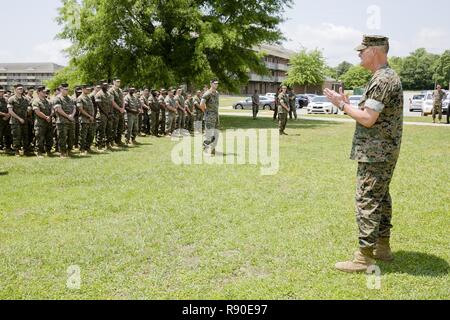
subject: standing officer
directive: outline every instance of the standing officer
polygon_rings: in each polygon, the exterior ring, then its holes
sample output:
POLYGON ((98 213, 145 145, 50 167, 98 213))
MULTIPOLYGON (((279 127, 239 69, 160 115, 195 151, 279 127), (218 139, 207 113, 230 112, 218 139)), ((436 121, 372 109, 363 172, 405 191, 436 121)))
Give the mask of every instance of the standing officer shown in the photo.
POLYGON ((191 133, 193 133, 194 129, 194 122, 195 118, 194 111, 194 107, 192 95, 191 93, 188 93, 187 96, 185 103, 185 108, 187 113, 186 120, 185 129, 191 133))
POLYGON ((166 106, 167 111, 168 109, 167 124, 167 133, 172 136, 174 132, 176 127, 177 113, 177 106, 176 102, 174 98, 174 95, 176 91, 172 88, 169 88, 168 94, 164 101, 166 106))
POLYGON ((359 109, 354 109, 341 88, 339 94, 326 88, 324 93, 333 104, 353 118, 357 123, 352 148, 351 159, 358 161, 356 203, 356 214, 359 231, 359 249, 355 254, 353 260, 336 264, 336 268, 341 271, 350 272, 366 271, 368 267, 375 263, 374 258, 385 261, 392 261, 393 257, 390 247, 392 204, 389 187, 399 155, 402 137, 403 125, 403 93, 401 80, 394 70, 389 67, 387 55, 389 50, 389 43, 388 38, 381 36, 364 36, 362 44, 356 48, 361 60, 361 66, 373 73, 373 77, 368 84, 359 105, 359 109))
POLYGON ((155 137, 159 137, 158 130, 159 126, 160 112, 160 106, 158 100, 159 92, 152 88, 151 93, 151 94, 148 101, 150 107, 151 115, 151 119, 150 123, 151 127, 151 134, 155 136, 155 137))
POLYGON ((150 95, 150 91, 148 88, 144 88, 142 95, 140 97, 140 101, 143 112, 142 117, 142 127, 140 127, 141 132, 145 133, 146 135, 150 135, 150 116, 151 110, 149 104, 150 95))
POLYGON ((12 152, 12 143, 11 128, 9 123, 10 119, 10 115, 8 111, 6 98, 4 96, 5 92, 4 88, 0 85, 0 142, 1 148, 8 152, 12 152))
POLYGON ((278 104, 278 112, 279 131, 280 135, 286 135, 288 134, 284 132, 286 127, 288 114, 290 109, 289 104, 289 98, 287 92, 287 86, 283 85, 281 88, 281 94, 280 92, 277 98, 278 104))
POLYGON ((60 154, 61 159, 67 158, 72 150, 75 142, 75 121, 76 107, 74 101, 68 96, 69 89, 67 84, 61 84, 60 87, 61 92, 60 96, 56 97, 54 104, 54 108, 57 118, 58 142, 60 154))
POLYGON ((29 140, 29 145, 27 148, 31 151, 35 149, 36 144, 36 140, 35 136, 34 129, 35 116, 31 107, 32 103, 34 99, 34 94, 35 88, 33 87, 29 87, 26 93, 25 97, 28 101, 30 107, 28 108, 27 119, 28 134, 29 140))
POLYGON ((96 94, 95 99, 98 108, 98 112, 97 123, 99 132, 98 133, 97 147, 99 151, 103 151, 106 147, 112 151, 112 144, 114 141, 113 123, 112 96, 110 96, 108 92, 109 86, 106 80, 101 83, 101 90, 96 94))
POLYGON ((119 146, 123 146, 122 137, 124 130, 125 125, 124 116, 125 112, 124 103, 124 97, 123 92, 121 88, 121 80, 117 78, 113 81, 113 86, 110 88, 108 93, 112 96, 112 105, 113 109, 112 118, 112 133, 114 137, 114 143, 119 146))
POLYGON ((294 118, 297 120, 296 100, 296 96, 295 93, 292 88, 289 88, 288 92, 289 102, 290 111, 289 112, 289 119, 293 120, 292 119, 294 114, 294 118))
POLYGON ((436 114, 439 114, 439 123, 441 123, 442 117, 442 101, 445 96, 445 94, 440 85, 437 85, 436 89, 433 93, 433 98, 434 100, 432 114, 434 124, 436 121, 436 114))
POLYGON ((255 90, 254 95, 252 97, 252 104, 253 116, 253 120, 255 120, 257 119, 257 115, 259 111, 260 98, 259 97, 258 90, 255 90))
POLYGON ((136 138, 139 133, 139 126, 138 128, 139 120, 138 122, 141 106, 139 99, 135 96, 136 88, 130 88, 128 95, 124 98, 125 107, 127 114, 127 121, 128 123, 126 137, 126 144, 129 145, 131 140, 133 145, 136 144, 136 138))
MULTIPOLYGON (((76 111, 74 119, 75 121, 75 148, 79 148, 80 146, 79 142, 80 138, 80 127, 79 116, 79 112, 76 107, 76 111)), ((72 97, 72 99, 75 105, 79 96, 81 95, 82 91, 81 86, 76 86, 74 94, 72 97)))
POLYGON ((35 114, 35 122, 34 127, 36 139, 37 149, 37 156, 41 158, 45 152, 47 156, 51 156, 51 153, 53 142, 52 110, 51 106, 47 99, 47 95, 45 89, 46 88, 42 86, 37 88, 37 93, 38 97, 32 101, 32 107, 35 114))
POLYGON ((204 147, 206 154, 209 148, 211 151, 211 155, 214 156, 219 137, 219 100, 220 96, 217 90, 219 84, 218 80, 215 79, 211 81, 211 86, 209 90, 205 92, 202 98, 200 105, 201 110, 205 113, 205 120, 206 132, 205 136, 204 147))
POLYGON ((92 153, 91 148, 94 138, 96 130, 95 112, 94 105, 90 96, 91 87, 87 85, 82 85, 82 93, 77 99, 77 107, 80 114, 80 123, 81 127, 80 134, 80 151, 83 156, 87 154, 87 152, 92 153))
POLYGON ((177 122, 176 127, 178 131, 179 132, 176 133, 181 134, 181 130, 185 127, 186 118, 185 101, 184 97, 183 96, 183 90, 179 88, 176 92, 174 99, 176 103, 178 116, 177 117, 177 122))
POLYGON ((165 101, 167 95, 167 91, 166 90, 162 88, 160 92, 160 94, 158 98, 158 103, 160 107, 160 124, 159 133, 164 137, 167 133, 166 125, 167 119, 167 110, 166 106, 165 101))
POLYGON ((203 127, 204 113, 200 107, 201 102, 202 92, 198 90, 193 98, 194 111, 195 117, 195 122, 194 124, 195 128, 195 132, 202 133, 203 133, 203 127))
POLYGON ((24 155, 29 154, 29 141, 27 117, 29 108, 30 107, 29 102, 23 95, 24 91, 23 85, 19 84, 14 85, 15 90, 15 94, 8 99, 8 110, 10 115, 10 119, 11 131, 13 139, 13 144, 16 156, 20 156, 20 149, 23 148, 24 155))

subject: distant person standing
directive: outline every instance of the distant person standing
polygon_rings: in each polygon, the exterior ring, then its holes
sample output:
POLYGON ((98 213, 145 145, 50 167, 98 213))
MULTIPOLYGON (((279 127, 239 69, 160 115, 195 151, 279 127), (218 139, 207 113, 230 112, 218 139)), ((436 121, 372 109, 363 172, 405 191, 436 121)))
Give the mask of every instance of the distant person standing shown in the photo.
POLYGON ((289 113, 289 117, 292 121, 294 114, 294 118, 297 119, 296 101, 296 97, 295 93, 292 88, 289 88, 288 91, 289 105, 290 109, 289 113))
POLYGON ((437 85, 436 89, 433 93, 433 99, 434 99, 432 115, 434 124, 436 121, 436 114, 438 113, 439 115, 438 120, 439 118, 439 123, 441 123, 442 117, 442 101, 445 96, 445 92, 442 90, 440 85, 437 85))
POLYGON ((259 97, 258 90, 255 90, 254 95, 252 97, 252 104, 253 116, 253 120, 256 120, 259 110, 260 99, 259 97))
POLYGON ((277 90, 277 91, 275 95, 275 104, 273 120, 276 121, 278 116, 278 107, 279 103, 278 98, 281 91, 281 90, 280 86, 277 90))
POLYGON ((204 147, 205 153, 211 156, 215 156, 215 150, 218 142, 219 136, 219 102, 220 96, 217 90, 219 85, 219 81, 215 79, 211 81, 211 86, 209 90, 205 92, 200 103, 200 107, 205 114, 205 120, 206 132, 205 136, 204 147), (208 149, 211 150, 210 154, 208 153, 208 149))
POLYGON ((278 96, 278 109, 279 129, 280 135, 286 135, 288 134, 284 132, 286 127, 288 114, 290 109, 289 108, 289 98, 287 92, 287 86, 282 86, 281 91, 281 92, 278 96))

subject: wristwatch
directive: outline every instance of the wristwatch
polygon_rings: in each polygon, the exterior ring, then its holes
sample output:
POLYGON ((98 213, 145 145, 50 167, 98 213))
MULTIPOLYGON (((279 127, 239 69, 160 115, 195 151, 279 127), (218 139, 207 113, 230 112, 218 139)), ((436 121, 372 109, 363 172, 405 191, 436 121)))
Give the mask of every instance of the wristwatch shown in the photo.
POLYGON ((342 101, 340 102, 338 107, 340 111, 344 111, 344 108, 346 104, 344 101, 342 101))

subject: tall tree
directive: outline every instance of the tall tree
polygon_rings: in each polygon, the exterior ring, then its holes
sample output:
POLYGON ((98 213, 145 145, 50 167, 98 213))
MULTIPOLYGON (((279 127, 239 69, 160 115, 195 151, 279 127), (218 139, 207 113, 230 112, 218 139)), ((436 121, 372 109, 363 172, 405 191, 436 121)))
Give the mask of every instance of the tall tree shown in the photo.
POLYGON ((340 79, 343 83, 346 89, 353 89, 363 87, 368 83, 372 76, 372 74, 367 70, 360 66, 352 66, 347 72, 340 77, 340 79))
POLYGON ((413 52, 403 60, 402 69, 400 73, 404 88, 410 90, 417 90, 434 89, 434 82, 433 78, 437 60, 439 59, 439 56, 434 54, 428 53, 424 48, 420 48, 413 52))
POLYGON ((346 61, 341 62, 336 68, 336 75, 338 79, 350 69, 353 65, 350 63, 346 61))
POLYGON ((287 78, 284 83, 287 85, 292 86, 298 85, 305 86, 311 85, 322 84, 325 78, 326 74, 326 67, 325 60, 321 51, 317 50, 308 51, 304 49, 296 54, 292 56, 289 69, 287 78))
POLYGON ((435 73, 433 77, 433 80, 444 87, 449 88, 450 83, 450 50, 446 50, 439 58, 435 65, 435 73))
POLYGON ((226 1, 206 0, 84 0, 81 4, 75 0, 62 0, 58 21, 64 27, 58 37, 71 40, 73 44, 68 51, 71 58, 70 65, 77 69, 81 79, 95 80, 120 76, 125 82, 137 85, 168 85, 177 83, 202 84, 212 76, 219 78, 224 88, 236 92, 241 84, 247 82, 249 70, 262 74, 267 72, 260 55, 252 49, 262 43, 276 43, 282 39, 278 26, 283 20, 283 10, 291 5, 292 0, 232 0, 226 1))

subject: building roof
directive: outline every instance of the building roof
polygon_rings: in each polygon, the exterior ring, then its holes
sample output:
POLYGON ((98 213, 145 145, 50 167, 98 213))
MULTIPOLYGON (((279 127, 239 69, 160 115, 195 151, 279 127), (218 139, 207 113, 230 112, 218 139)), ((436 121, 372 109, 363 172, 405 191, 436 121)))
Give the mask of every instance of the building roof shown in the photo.
POLYGON ((58 65, 54 63, 0 63, 0 72, 13 73, 54 73, 59 70, 63 68, 63 66, 58 65))
POLYGON ((259 52, 265 52, 266 54, 287 59, 289 59, 296 53, 293 51, 285 48, 281 46, 275 45, 263 44, 261 45, 254 48, 254 49, 259 52))

